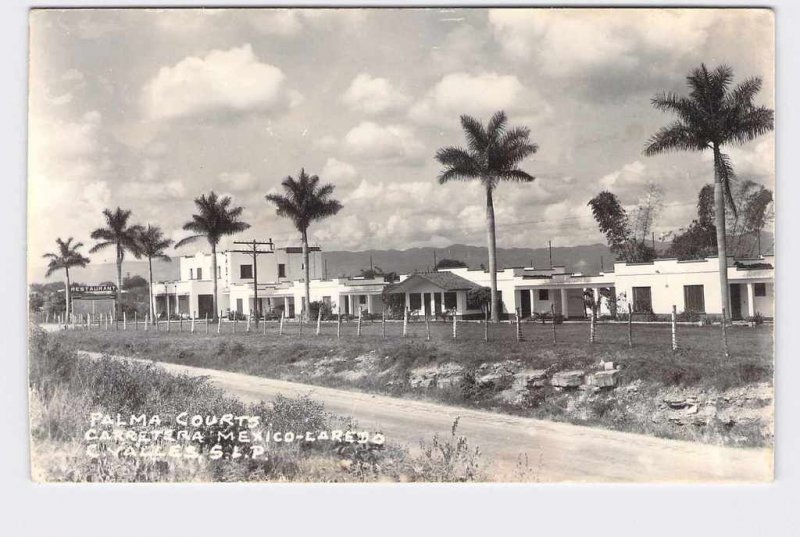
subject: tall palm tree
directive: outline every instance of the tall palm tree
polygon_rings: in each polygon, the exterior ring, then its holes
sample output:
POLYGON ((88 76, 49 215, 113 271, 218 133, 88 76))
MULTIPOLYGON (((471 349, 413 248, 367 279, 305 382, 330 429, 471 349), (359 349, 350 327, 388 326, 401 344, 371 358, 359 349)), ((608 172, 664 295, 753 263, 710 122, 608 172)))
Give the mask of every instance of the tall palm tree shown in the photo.
POLYGON ((83 256, 78 250, 83 247, 83 243, 79 242, 72 244, 73 238, 69 237, 65 242, 60 238, 55 239, 58 247, 57 253, 45 253, 42 257, 50 259, 47 269, 46 277, 48 277, 54 272, 61 269, 65 271, 66 286, 65 291, 66 308, 65 313, 65 318, 68 319, 71 312, 70 279, 70 268, 75 267, 85 267, 90 261, 87 257, 83 256))
POLYGON ((117 285, 115 309, 118 318, 122 307, 122 265, 126 251, 138 256, 138 246, 136 239, 142 228, 140 225, 129 225, 131 211, 118 208, 112 212, 109 208, 102 211, 106 221, 105 227, 95 229, 91 234, 91 238, 98 241, 89 251, 93 253, 109 247, 115 247, 117 285))
POLYGON ((281 183, 285 194, 270 194, 265 196, 267 202, 275 204, 277 215, 291 219, 297 229, 301 234, 304 272, 305 292, 305 303, 302 309, 301 318, 307 313, 310 302, 310 285, 308 239, 308 229, 311 223, 336 214, 343 208, 342 204, 331 196, 335 187, 331 184, 320 185, 320 178, 315 175, 309 176, 302 168, 297 180, 288 175, 281 183))
POLYGON ((163 232, 160 227, 147 224, 147 227, 142 229, 137 237, 138 248, 140 256, 144 256, 148 259, 149 281, 149 307, 151 323, 155 323, 155 311, 154 300, 152 263, 153 259, 160 259, 166 261, 171 261, 170 257, 165 254, 165 250, 173 244, 172 240, 164 237, 163 232))
POLYGON ((440 148, 436 154, 436 160, 444 166, 438 178, 440 184, 455 180, 477 180, 481 182, 486 194, 486 212, 491 298, 491 314, 493 322, 499 322, 500 310, 497 289, 497 276, 495 222, 493 199, 493 192, 501 181, 532 182, 535 178, 519 168, 520 163, 538 150, 538 145, 529 140, 530 130, 525 127, 507 127, 507 116, 502 110, 494 114, 485 127, 477 120, 467 115, 462 115, 460 119, 467 143, 467 148, 455 147, 440 148))
POLYGON ((669 151, 711 151, 713 155, 715 218, 722 311, 730 312, 729 293, 727 270, 726 218, 725 213, 726 203, 735 216, 736 212, 730 184, 735 175, 730 157, 721 151, 724 145, 743 144, 774 129, 774 111, 763 106, 754 105, 753 100, 762 87, 761 77, 750 77, 732 88, 734 75, 731 67, 722 65, 710 71, 703 63, 687 75, 688 97, 665 92, 655 96, 651 101, 655 109, 676 114, 678 119, 657 131, 649 140, 644 149, 644 154, 650 156, 669 151))
POLYGON ((214 308, 213 317, 214 321, 218 321, 218 282, 217 259, 217 247, 222 237, 232 235, 248 229, 250 225, 240 220, 243 209, 242 207, 230 207, 232 200, 229 196, 219 197, 214 191, 210 191, 208 195, 204 194, 194 200, 195 205, 199 214, 192 215, 192 220, 184 224, 183 229, 195 234, 176 242, 175 248, 179 248, 200 238, 205 238, 211 247, 212 253, 213 301, 214 308))

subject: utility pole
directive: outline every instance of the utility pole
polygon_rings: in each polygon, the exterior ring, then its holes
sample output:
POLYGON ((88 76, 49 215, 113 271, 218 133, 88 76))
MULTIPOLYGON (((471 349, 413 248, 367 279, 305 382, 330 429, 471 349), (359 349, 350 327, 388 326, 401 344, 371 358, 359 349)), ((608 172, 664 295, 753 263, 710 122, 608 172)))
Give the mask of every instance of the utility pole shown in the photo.
POLYGON ((553 266, 552 261, 552 245, 550 240, 548 240, 548 244, 549 260, 550 268, 554 267, 553 266))
POLYGON ((324 267, 324 272, 323 279, 327 280, 328 269, 327 268, 327 259, 323 259, 324 267))
POLYGON ((248 254, 252 256, 253 264, 253 273, 254 307, 256 315, 256 329, 258 326, 260 309, 258 299, 258 292, 257 259, 258 255, 265 254, 270 254, 274 253, 274 244, 270 238, 267 242, 254 240, 250 241, 234 241, 234 244, 243 245, 247 245, 249 248, 245 250, 231 250, 234 252, 248 254), (261 246, 268 246, 270 250, 262 250, 258 248, 261 246))
POLYGON ((434 271, 438 270, 437 269, 438 262, 437 259, 436 252, 434 249, 433 253, 434 267, 434 271))

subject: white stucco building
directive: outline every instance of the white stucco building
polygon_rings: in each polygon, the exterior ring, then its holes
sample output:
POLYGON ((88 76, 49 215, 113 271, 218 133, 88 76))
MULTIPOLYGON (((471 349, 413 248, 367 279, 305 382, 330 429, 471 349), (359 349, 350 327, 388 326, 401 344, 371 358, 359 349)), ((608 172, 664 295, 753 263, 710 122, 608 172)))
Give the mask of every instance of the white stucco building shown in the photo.
MULTIPOLYGON (((673 304, 679 313, 686 311, 714 315, 721 315, 719 281, 716 257, 696 260, 659 259, 649 263, 615 263, 613 272, 590 275, 568 272, 563 265, 545 268, 517 267, 499 270, 497 274, 502 313, 511 314, 519 308, 522 318, 553 312, 567 318, 583 318, 587 315, 586 298, 590 296, 599 304, 601 315, 613 315, 615 308, 626 312, 629 304, 636 313, 670 314, 673 304)), ((399 282, 389 283, 382 279, 346 278, 324 279, 321 250, 315 246, 310 253, 310 299, 328 304, 334 313, 355 314, 359 311, 376 314, 384 310, 384 292, 403 296, 401 300, 410 311, 434 316, 447 312, 462 318, 481 318, 481 309, 469 300, 470 290, 489 286, 489 271, 458 268, 401 276, 399 282)), ((218 253, 218 306, 223 316, 232 311, 248 316, 257 310, 263 313, 284 311, 289 319, 301 313, 304 298, 302 252, 299 247, 286 247, 258 257, 258 267, 253 267, 253 258, 247 254, 227 251, 218 253), (257 269, 257 307, 253 284, 257 269)), ((180 257, 180 280, 154 283, 157 314, 164 315, 169 301, 169 313, 187 317, 212 315, 213 289, 210 253, 180 257)), ((755 259, 729 260, 730 314, 733 319, 745 319, 759 314, 766 318, 774 317, 774 255, 755 259)))

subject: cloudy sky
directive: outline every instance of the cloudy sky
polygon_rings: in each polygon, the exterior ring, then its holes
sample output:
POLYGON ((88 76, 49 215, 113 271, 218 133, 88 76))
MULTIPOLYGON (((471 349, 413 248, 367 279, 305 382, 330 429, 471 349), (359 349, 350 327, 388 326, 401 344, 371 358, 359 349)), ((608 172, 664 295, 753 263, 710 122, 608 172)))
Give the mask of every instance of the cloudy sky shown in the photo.
MULTIPOLYGON (((733 65, 738 79, 759 74, 765 81, 758 101, 774 108, 773 17, 769 11, 721 10, 147 10, 33 11, 30 22, 29 254, 33 261, 52 248, 55 237, 75 236, 90 245, 89 232, 102 223, 102 208, 121 206, 132 210, 136 222, 160 224, 173 239, 183 237, 180 227, 193 213, 193 198, 212 189, 232 196, 253 228, 241 238, 273 238, 280 244, 296 241, 296 232, 263 200, 288 175, 296 176, 302 166, 334 185, 344 208, 337 216, 312 228, 312 238, 326 250, 410 247, 456 243, 485 245, 484 199, 479 187, 463 183, 437 184, 436 148, 463 143, 458 118, 464 112, 486 120, 498 108, 507 111, 512 123, 528 126, 540 150, 522 166, 538 179, 531 185, 502 184, 495 198, 499 246, 541 247, 549 240, 559 246, 603 242, 585 203, 601 189, 610 189, 632 206, 653 182, 664 187, 666 208, 656 223, 656 233, 685 225, 694 217, 696 192, 713 178, 709 157, 695 153, 644 158, 641 151, 649 135, 672 118, 652 109, 649 100, 658 90, 684 91, 687 71, 701 63, 733 65)), ((731 151, 739 175, 774 186, 774 137, 770 136, 731 151)), ((112 251, 92 256, 95 262, 112 261, 112 251)))

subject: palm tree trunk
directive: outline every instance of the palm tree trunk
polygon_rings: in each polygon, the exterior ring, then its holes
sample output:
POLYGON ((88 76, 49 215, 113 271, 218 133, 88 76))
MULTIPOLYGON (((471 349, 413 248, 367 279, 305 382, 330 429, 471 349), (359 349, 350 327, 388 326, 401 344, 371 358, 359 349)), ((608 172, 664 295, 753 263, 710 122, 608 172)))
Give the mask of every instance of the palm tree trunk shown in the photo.
POLYGON ((310 285, 309 256, 308 245, 307 230, 302 230, 302 249, 304 269, 305 302, 301 312, 301 321, 310 309, 310 285))
POLYGON ((486 213, 489 263, 491 298, 491 318, 492 322, 499 322, 500 318, 499 304, 497 288, 496 244, 495 229, 495 217, 493 203, 492 188, 487 186, 486 193, 486 213))
POLYGON ((218 317, 218 286, 217 261, 217 257, 216 244, 212 242, 211 246, 212 250, 212 266, 213 288, 213 318, 214 322, 217 322, 219 318, 218 317))
POLYGON ((117 248, 117 254, 116 258, 117 270, 117 296, 115 312, 115 321, 121 316, 120 314, 122 310, 122 248, 118 243, 117 248))
POLYGON ((726 318, 730 318, 730 310, 728 277, 727 272, 727 255, 726 232, 724 186, 717 166, 720 158, 720 149, 715 145, 713 149, 714 151, 715 173, 714 192, 716 231, 720 287, 721 307, 725 313, 723 320, 725 323, 726 318))
POLYGON ((155 324, 155 310, 154 301, 155 299, 153 289, 153 281, 152 262, 152 258, 148 256, 149 272, 149 304, 150 320, 151 324, 155 324))
POLYGON ((71 306, 70 282, 69 269, 65 267, 65 277, 66 281, 65 296, 65 314, 67 320, 71 312, 71 306))

